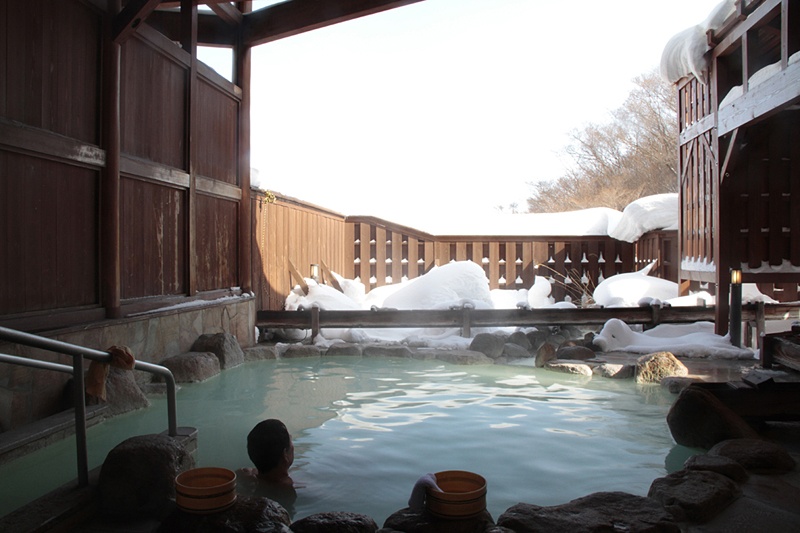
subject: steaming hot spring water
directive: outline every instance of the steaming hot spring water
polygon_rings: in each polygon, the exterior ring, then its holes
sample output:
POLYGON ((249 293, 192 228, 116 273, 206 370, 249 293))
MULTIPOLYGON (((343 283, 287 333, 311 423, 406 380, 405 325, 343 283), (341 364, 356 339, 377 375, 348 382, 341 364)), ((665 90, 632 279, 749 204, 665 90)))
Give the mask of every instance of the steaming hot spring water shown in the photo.
MULTIPOLYGON (((487 479, 487 508, 495 520, 508 508, 520 501, 548 507, 599 491, 622 491, 645 496, 653 480, 679 468, 696 451, 674 445, 665 418, 673 397, 659 386, 638 386, 630 380, 589 379, 525 366, 457 366, 436 361, 384 358, 314 357, 305 359, 249 362, 202 383, 182 385, 178 393, 178 423, 199 429, 197 465, 236 469, 252 466, 246 452, 246 435, 259 420, 277 417, 285 422, 295 443, 295 461, 290 473, 300 488, 294 507, 288 509, 295 519, 325 511, 350 511, 369 515, 380 525, 393 512, 405 508, 415 481, 428 472, 468 469, 487 479)), ((0 516, 5 514, 76 477, 75 441, 69 438, 0 468, 0 516)), ((112 418, 87 430, 90 468, 101 465, 109 450, 128 437, 166 430, 166 398, 151 397, 152 407, 112 418)))

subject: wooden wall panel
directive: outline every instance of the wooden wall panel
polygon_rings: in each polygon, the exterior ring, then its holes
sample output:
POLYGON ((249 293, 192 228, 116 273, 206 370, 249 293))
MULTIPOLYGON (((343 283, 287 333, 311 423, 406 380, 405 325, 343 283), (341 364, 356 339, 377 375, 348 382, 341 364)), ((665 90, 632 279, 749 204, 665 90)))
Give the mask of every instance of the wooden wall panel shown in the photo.
POLYGON ((3 2, 4 17, 0 17, 0 32, 3 43, 0 47, 0 93, 0 115, 35 127, 46 129, 65 136, 95 144, 99 143, 99 70, 97 66, 99 52, 100 18, 99 14, 81 2, 60 0, 44 0, 35 2, 3 2))
POLYGON ((99 304, 98 275, 98 171, 10 152, 0 151, 0 234, 4 236, 0 241, 0 307, 3 314, 10 314, 99 304))
POLYGON ((185 134, 186 122, 186 97, 187 71, 185 66, 177 63, 137 34, 125 42, 121 50, 121 76, 120 109, 121 120, 120 139, 121 149, 123 153, 187 171, 185 134))
POLYGON ((197 291, 204 291, 218 289, 227 289, 237 285, 238 273, 238 203, 205 195, 197 194, 197 249, 195 253, 197 260, 197 291))
POLYGON ((120 243, 122 299, 181 294, 185 292, 187 232, 186 212, 187 192, 137 179, 123 178, 121 184, 120 243))
POLYGON ((198 115, 197 138, 197 174, 234 185, 238 185, 237 174, 237 125, 238 101, 201 77, 198 77, 198 105, 202 111, 198 115))

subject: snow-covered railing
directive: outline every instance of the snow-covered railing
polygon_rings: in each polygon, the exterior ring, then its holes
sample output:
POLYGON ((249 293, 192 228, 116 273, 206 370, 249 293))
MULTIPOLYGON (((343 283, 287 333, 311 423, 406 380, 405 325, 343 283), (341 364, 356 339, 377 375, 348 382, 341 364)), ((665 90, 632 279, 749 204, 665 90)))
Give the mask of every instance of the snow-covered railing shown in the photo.
MULTIPOLYGON (((481 309, 463 308, 443 310, 422 309, 416 310, 383 309, 375 310, 321 310, 317 307, 294 311, 257 311, 256 325, 260 327, 311 330, 311 339, 318 335, 321 329, 330 328, 460 328, 462 336, 471 338, 471 328, 508 327, 540 327, 573 325, 578 326, 601 325, 614 317, 628 324, 639 324, 650 328, 662 323, 689 323, 714 320, 715 310, 714 306, 672 307, 649 306, 636 308, 518 309, 481 309)), ((800 319, 800 303, 790 304, 758 304, 743 305, 742 320, 755 325, 759 338, 764 329, 764 321, 770 319, 792 320, 800 319)))

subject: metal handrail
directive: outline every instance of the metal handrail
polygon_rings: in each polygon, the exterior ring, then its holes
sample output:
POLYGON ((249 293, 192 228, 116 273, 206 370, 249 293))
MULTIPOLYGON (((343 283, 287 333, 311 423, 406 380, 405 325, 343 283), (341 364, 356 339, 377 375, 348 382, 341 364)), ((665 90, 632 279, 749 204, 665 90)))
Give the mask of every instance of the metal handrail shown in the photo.
MULTIPOLYGON (((110 364, 112 357, 109 353, 7 328, 0 327, 0 339, 19 344, 72 356, 73 367, 16 356, 0 354, 0 362, 21 365, 41 369, 71 373, 75 382, 75 419, 79 486, 88 486, 88 458, 86 436, 86 409, 84 391, 84 358, 110 364)), ((136 360, 134 369, 162 376, 166 382, 168 418, 168 434, 172 437, 178 437, 177 421, 176 384, 172 371, 162 366, 136 360)))

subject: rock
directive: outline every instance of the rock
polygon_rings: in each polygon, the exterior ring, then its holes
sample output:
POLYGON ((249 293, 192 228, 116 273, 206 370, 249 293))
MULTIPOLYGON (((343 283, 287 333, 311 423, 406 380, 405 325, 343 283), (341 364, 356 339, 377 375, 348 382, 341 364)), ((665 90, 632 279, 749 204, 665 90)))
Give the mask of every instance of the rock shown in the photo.
POLYGON ((134 375, 132 371, 110 367, 108 376, 106 382, 106 400, 109 408, 108 415, 115 415, 150 406, 150 402, 136 383, 134 375))
POLYGON ((532 343, 531 342, 526 334, 520 331, 516 331, 509 336, 508 343, 516 344, 521 347, 527 352, 533 349, 532 343))
POLYGON ((326 356, 362 356, 362 348, 360 344, 344 343, 334 343, 327 349, 326 356))
POLYGON ((672 354, 668 352, 658 352, 640 357, 637 361, 636 368, 636 383, 659 383, 664 377, 673 376, 684 376, 688 375, 688 369, 672 354))
POLYGON ((273 501, 266 498, 250 496, 237 495, 236 501, 232 507, 221 512, 206 514, 197 514, 184 512, 177 508, 162 522, 158 529, 158 533, 243 533, 247 532, 268 533, 293 533, 289 527, 290 521, 289 515, 285 509, 273 501))
POLYGON ((723 475, 739 483, 743 483, 747 480, 748 476, 746 469, 735 460, 725 457, 706 454, 699 454, 690 457, 684 464, 684 470, 698 470, 715 472, 723 475))
POLYGON ((314 345, 292 344, 287 347, 281 356, 288 359, 293 358, 318 357, 322 354, 320 348, 314 345))
POLYGON ((434 352, 436 359, 453 364, 466 365, 486 365, 495 364, 494 360, 479 352, 467 350, 439 350, 434 352))
POLYGON ((483 533, 488 527, 493 526, 494 522, 489 512, 485 510, 475 518, 460 520, 447 520, 438 518, 432 515, 425 510, 417 510, 405 508, 389 516, 384 523, 383 528, 405 533, 483 533))
POLYGON ((681 470, 664 477, 653 480, 647 496, 661 503, 668 512, 679 522, 704 522, 712 518, 738 498, 741 494, 741 490, 736 483, 724 475, 709 471, 689 470, 681 470))
POLYGON ((557 334, 551 334, 546 338, 546 342, 553 344, 555 346, 561 346, 567 339, 565 335, 557 334))
POLYGON ((273 360, 279 358, 279 349, 274 345, 257 345, 243 350, 246 361, 265 360, 273 360))
POLYGON ((535 330, 537 331, 531 331, 525 334, 531 345, 530 351, 538 350, 539 347, 544 343, 546 338, 548 334, 543 331, 535 330))
POLYGON ((596 352, 601 351, 600 347, 594 343, 594 341, 596 334, 593 332, 587 332, 584 336, 583 341, 583 345, 596 352))
POLYGON ((633 378, 635 371, 635 365, 623 364, 615 364, 603 363, 592 368, 593 374, 602 377, 618 379, 626 379, 633 378))
POLYGON ((678 533, 680 529, 669 514, 654 500, 621 492, 598 492, 560 505, 545 507, 523 503, 512 506, 499 517, 496 525, 510 529, 517 533, 597 533, 601 532, 652 533, 678 533))
POLYGON ((556 352, 556 358, 562 360, 566 359, 571 360, 581 360, 594 359, 596 355, 595 352, 581 345, 562 345, 556 352))
POLYGON ((711 393, 699 387, 689 386, 680 393, 671 407, 667 415, 667 422, 673 437, 677 444, 693 448, 709 449, 719 442, 730 439, 741 438, 757 438, 757 433, 740 417, 726 406, 711 393))
POLYGON ((503 349, 502 356, 510 359, 529 358, 531 355, 526 349, 519 345, 514 343, 509 342, 505 344, 503 349))
POLYGON ((478 333, 473 339, 469 347, 470 351, 478 351, 491 358, 495 359, 501 356, 506 341, 501 336, 488 333, 478 333))
POLYGON ((244 354, 238 342, 234 336, 228 333, 218 333, 216 334, 206 334, 202 335, 196 340, 192 346, 191 351, 196 352, 210 352, 215 354, 219 359, 221 371, 232 368, 244 363, 244 354))
POLYGON ((546 363, 554 359, 555 359, 556 349, 554 345, 548 342, 544 342, 537 351, 535 358, 535 367, 540 368, 544 367, 546 363))
POLYGON ((584 337, 584 333, 576 326, 569 325, 562 327, 560 333, 569 339, 581 339, 584 337))
POLYGON ((794 469, 795 461, 783 447, 777 444, 756 438, 740 438, 719 442, 708 451, 709 455, 714 456, 726 457, 735 461, 750 472, 761 474, 784 474, 794 469))
POLYGON ((220 365, 219 360, 215 354, 208 352, 189 352, 182 354, 176 355, 163 360, 159 364, 169 369, 173 373, 176 383, 186 383, 203 381, 219 374, 220 372, 220 365))
POLYGON ((413 357, 413 353, 407 346, 397 345, 374 345, 363 348, 362 355, 365 357, 388 357, 411 358, 413 357))
POLYGON ((577 362, 570 362, 558 360, 550 360, 544 367, 546 369, 564 373, 588 376, 593 376, 591 366, 577 362))
POLYGON ((99 510, 103 515, 115 520, 124 520, 136 518, 160 518, 175 495, 175 477, 180 473, 194 467, 194 459, 179 441, 165 435, 144 435, 130 438, 122 442, 109 452, 101 468, 98 481, 99 510))
POLYGON ((376 523, 371 517, 361 514, 349 512, 324 512, 310 515, 291 524, 291 531, 294 533, 373 533, 377 531, 378 527, 376 523))
POLYGON ((670 393, 677 394, 693 383, 700 383, 704 381, 699 378, 684 377, 678 376, 669 376, 662 379, 660 383, 662 387, 666 388, 670 393))

